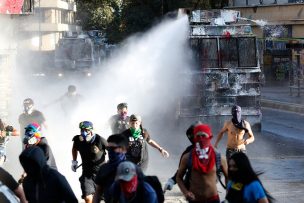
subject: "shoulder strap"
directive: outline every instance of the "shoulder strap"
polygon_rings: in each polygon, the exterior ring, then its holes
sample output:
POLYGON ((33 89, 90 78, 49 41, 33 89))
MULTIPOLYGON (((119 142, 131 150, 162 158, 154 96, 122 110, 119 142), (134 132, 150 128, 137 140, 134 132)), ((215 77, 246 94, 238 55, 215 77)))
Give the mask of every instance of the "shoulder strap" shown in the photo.
POLYGON ((192 167, 192 153, 193 149, 192 148, 189 152, 189 155, 187 163, 187 168, 189 172, 191 171, 192 167))
POLYGON ((216 170, 217 174, 221 173, 222 172, 221 163, 221 153, 220 153, 216 151, 215 150, 216 156, 216 170))

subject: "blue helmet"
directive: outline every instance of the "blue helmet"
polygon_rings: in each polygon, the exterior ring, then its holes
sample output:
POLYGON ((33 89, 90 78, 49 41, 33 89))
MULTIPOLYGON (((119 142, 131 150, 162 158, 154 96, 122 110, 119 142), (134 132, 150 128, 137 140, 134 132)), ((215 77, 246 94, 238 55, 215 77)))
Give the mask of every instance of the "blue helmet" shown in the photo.
POLYGON ((93 128, 93 123, 89 121, 83 121, 79 123, 79 128, 81 129, 85 129, 92 130, 93 128))

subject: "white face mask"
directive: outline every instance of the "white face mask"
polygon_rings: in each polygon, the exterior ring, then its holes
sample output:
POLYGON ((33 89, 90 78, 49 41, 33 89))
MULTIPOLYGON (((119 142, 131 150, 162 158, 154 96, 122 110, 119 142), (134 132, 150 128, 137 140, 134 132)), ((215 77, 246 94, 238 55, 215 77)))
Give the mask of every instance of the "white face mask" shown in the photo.
POLYGON ((35 145, 38 141, 38 139, 34 136, 28 139, 27 140, 27 144, 30 145, 35 145))
POLYGON ((25 113, 30 114, 33 112, 33 105, 28 105, 30 106, 24 106, 24 109, 25 113))
POLYGON ((199 155, 199 159, 208 159, 209 157, 208 155, 209 147, 203 148, 201 148, 199 143, 196 143, 196 145, 195 149, 198 155, 199 155))

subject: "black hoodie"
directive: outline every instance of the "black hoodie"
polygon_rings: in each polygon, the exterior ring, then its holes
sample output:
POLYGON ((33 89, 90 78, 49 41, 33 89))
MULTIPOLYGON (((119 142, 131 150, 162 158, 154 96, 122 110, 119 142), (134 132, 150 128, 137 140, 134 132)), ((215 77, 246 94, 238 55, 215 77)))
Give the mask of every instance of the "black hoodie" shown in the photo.
POLYGON ((78 201, 65 177, 56 170, 49 167, 46 163, 46 159, 43 152, 39 147, 34 146, 28 148, 23 151, 19 157, 20 162, 22 166, 27 174, 24 180, 23 185, 24 191, 27 199, 29 203, 77 203, 78 201))

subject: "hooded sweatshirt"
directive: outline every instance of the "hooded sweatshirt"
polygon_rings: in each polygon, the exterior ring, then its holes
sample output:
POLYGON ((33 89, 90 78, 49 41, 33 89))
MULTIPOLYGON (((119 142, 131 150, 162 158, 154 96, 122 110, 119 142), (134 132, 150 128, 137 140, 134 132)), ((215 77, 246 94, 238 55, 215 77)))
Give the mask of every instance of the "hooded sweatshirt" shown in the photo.
POLYGON ((24 150, 19 157, 20 162, 22 166, 27 174, 24 180, 23 185, 24 191, 27 199, 29 203, 78 203, 77 199, 65 177, 56 170, 49 167, 46 163, 46 158, 42 150, 39 147, 33 146, 24 150))

